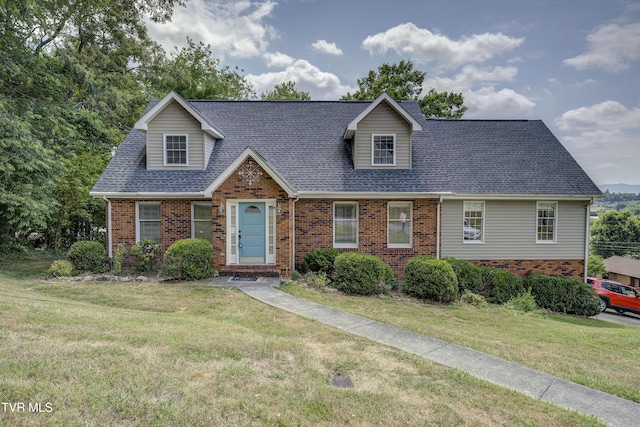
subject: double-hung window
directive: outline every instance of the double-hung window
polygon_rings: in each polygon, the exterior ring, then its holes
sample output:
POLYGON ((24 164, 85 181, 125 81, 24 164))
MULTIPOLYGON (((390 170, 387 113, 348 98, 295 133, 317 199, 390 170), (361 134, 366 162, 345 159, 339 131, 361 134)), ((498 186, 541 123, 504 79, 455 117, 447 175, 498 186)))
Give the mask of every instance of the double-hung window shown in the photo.
POLYGON ((396 164, 395 135, 378 135, 374 134, 372 137, 372 165, 377 166, 392 166, 396 164))
POLYGON ((149 239, 157 243, 161 243, 161 204, 158 202, 139 202, 137 205, 136 214, 137 218, 136 225, 136 241, 139 242, 149 239))
POLYGON ((192 237, 212 241, 212 205, 209 203, 192 203, 192 237))
POLYGON ((536 243, 555 243, 557 236, 557 214, 558 206, 557 202, 537 202, 537 220, 536 243))
POLYGON ((464 204, 463 229, 463 241, 466 243, 483 243, 484 233, 483 234, 484 218, 484 201, 465 201, 464 204))
POLYGON ((387 227, 388 231, 388 247, 393 248, 408 248, 412 247, 412 202, 388 202, 388 223, 387 227))
POLYGON ((166 166, 187 166, 188 164, 187 135, 164 135, 164 145, 165 150, 164 157, 166 166))
POLYGON ((334 234, 334 247, 351 248, 358 248, 358 206, 357 202, 334 202, 334 218, 333 222, 334 234))

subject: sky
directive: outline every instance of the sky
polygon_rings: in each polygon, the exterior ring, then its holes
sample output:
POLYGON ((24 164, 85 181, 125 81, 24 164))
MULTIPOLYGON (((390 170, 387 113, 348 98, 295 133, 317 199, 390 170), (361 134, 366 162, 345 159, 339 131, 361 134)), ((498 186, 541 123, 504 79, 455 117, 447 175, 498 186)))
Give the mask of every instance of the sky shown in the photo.
POLYGON ((149 23, 149 34, 169 52, 186 45, 187 38, 210 45, 213 56, 229 67, 239 67, 258 95, 272 89, 275 84, 293 80, 297 89, 308 92, 313 100, 334 100, 357 89, 357 81, 384 63, 395 64, 403 60, 411 60, 416 68, 426 73, 423 94, 430 90, 461 92, 468 110, 462 119, 541 119, 546 124, 597 185, 619 183, 640 184, 640 0, 277 0, 187 0, 187 6, 176 8, 171 22, 163 24, 149 23))

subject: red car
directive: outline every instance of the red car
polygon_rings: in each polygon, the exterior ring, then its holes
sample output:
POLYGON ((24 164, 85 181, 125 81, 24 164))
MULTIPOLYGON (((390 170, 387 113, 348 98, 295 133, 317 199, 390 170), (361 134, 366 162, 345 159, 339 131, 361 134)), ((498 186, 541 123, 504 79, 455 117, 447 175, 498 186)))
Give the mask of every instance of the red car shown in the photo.
POLYGON ((627 312, 631 312, 636 314, 640 314, 640 294, 633 287, 617 282, 606 279, 587 278, 587 283, 591 284, 596 293, 600 297, 601 303, 601 311, 605 311, 606 308, 611 308, 620 313, 627 312))

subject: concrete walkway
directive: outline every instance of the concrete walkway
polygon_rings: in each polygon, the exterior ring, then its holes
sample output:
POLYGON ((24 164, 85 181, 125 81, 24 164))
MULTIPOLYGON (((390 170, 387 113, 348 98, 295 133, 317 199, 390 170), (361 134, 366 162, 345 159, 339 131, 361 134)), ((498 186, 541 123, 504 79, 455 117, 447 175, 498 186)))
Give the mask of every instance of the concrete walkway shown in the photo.
POLYGON ((230 278, 217 278, 214 282, 214 286, 237 286, 244 293, 257 300, 272 306, 337 328, 353 334, 415 354, 448 367, 460 369, 486 381, 513 389, 531 397, 550 402, 559 406, 597 417, 604 422, 613 426, 627 426, 638 425, 640 418, 640 404, 633 402, 525 367, 467 348, 429 337, 311 302, 300 299, 275 289, 279 284, 279 278, 261 278, 256 282, 230 281, 230 278))

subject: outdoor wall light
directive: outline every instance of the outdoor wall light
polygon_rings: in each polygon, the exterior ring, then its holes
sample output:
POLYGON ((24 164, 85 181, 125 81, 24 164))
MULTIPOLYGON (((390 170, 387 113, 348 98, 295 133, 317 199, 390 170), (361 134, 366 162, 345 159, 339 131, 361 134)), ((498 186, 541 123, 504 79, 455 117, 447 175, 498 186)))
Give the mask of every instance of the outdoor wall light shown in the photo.
POLYGON ((276 214, 278 215, 282 215, 282 208, 279 202, 276 202, 276 214))
POLYGON ((219 215, 223 215, 224 213, 224 208, 223 204, 219 204, 218 209, 218 213, 219 215))

